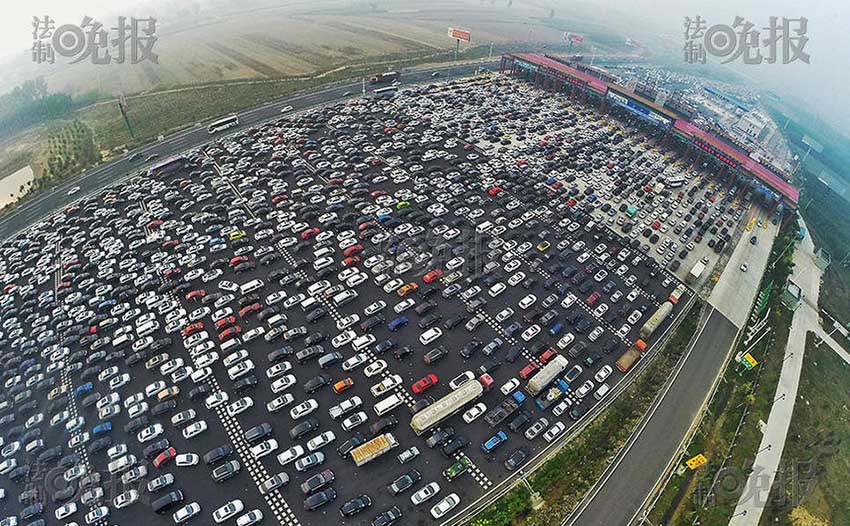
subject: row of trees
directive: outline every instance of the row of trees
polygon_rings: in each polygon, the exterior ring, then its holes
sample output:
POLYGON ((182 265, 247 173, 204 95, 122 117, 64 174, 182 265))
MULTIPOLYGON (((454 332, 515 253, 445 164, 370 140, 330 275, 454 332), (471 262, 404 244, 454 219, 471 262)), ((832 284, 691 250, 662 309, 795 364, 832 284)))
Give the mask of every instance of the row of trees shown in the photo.
POLYGON ((9 92, 0 96, 0 137, 13 134, 33 125, 54 119, 67 116, 76 109, 94 102, 98 99, 98 94, 93 91, 76 97, 63 93, 50 93, 43 77, 26 81, 9 92))

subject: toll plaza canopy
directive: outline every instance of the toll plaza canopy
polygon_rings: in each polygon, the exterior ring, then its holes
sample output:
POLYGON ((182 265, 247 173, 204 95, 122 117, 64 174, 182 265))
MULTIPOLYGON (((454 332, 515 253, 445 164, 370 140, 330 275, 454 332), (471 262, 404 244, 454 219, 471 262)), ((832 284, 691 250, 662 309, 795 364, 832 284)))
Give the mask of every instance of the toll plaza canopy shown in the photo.
POLYGON ((689 122, 670 109, 659 105, 615 83, 609 83, 547 56, 533 53, 510 53, 502 56, 501 72, 509 66, 511 70, 532 72, 537 76, 567 83, 593 94, 600 96, 606 101, 621 107, 671 132, 688 144, 708 153, 720 161, 744 174, 755 178, 782 198, 786 205, 796 210, 799 197, 799 190, 779 175, 752 158, 747 153, 689 122))

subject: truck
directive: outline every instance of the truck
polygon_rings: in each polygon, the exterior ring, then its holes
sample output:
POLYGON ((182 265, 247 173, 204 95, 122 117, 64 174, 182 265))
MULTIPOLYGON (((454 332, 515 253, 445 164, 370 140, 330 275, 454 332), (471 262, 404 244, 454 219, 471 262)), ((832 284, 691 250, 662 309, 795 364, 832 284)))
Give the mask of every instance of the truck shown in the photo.
POLYGON ((400 79, 400 74, 396 71, 391 71, 393 72, 388 72, 377 75, 370 78, 370 85, 376 85, 389 84, 396 81, 400 79))
POLYGON ((666 300, 647 321, 640 330, 640 338, 645 339, 652 335, 664 320, 669 316, 673 309, 673 304, 666 300))
POLYGON ((518 391, 515 391, 512 395, 507 397, 503 402, 496 407, 490 410, 484 417, 486 422, 493 428, 494 428, 517 411, 525 400, 525 395, 518 391))
POLYGON ((390 433, 386 433, 376 437, 369 441, 353 449, 350 454, 356 465, 359 467, 371 461, 398 446, 398 442, 394 436, 390 433))
POLYGON ((539 370, 528 382, 526 386, 526 390, 531 396, 535 396, 542 392, 549 384, 549 383, 565 370, 568 364, 568 360, 563 355, 557 355, 539 370))
POLYGON ((676 305, 681 297, 685 293, 686 288, 684 284, 679 284, 671 293, 668 299, 668 301, 674 305, 676 305))
POLYGON ((625 374, 639 358, 646 349, 646 345, 644 341, 639 338, 628 350, 624 352, 616 362, 616 368, 625 374))
POLYGON ((562 379, 558 379, 553 386, 548 389, 544 394, 535 399, 535 403, 541 410, 545 410, 554 403, 558 401, 561 397, 569 391, 569 385, 562 379))
POLYGON ((705 263, 698 261, 692 268, 684 280, 689 284, 694 284, 700 278, 706 267, 705 263))
POLYGON ((481 396, 484 392, 484 387, 480 381, 476 380, 471 380, 466 382, 456 389, 415 414, 411 419, 410 425, 416 434, 420 435, 456 413, 467 404, 481 396))

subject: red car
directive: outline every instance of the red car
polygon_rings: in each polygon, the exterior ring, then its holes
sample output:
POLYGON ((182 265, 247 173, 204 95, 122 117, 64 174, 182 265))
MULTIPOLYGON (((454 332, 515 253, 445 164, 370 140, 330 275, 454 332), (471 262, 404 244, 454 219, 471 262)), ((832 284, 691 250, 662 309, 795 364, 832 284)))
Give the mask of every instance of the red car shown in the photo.
POLYGON ((250 260, 249 259, 247 255, 242 255, 240 256, 236 256, 230 259, 229 263, 228 264, 230 268, 234 268, 236 266, 241 263, 247 262, 250 260))
POLYGON ((154 459, 153 464, 154 468, 160 468, 172 460, 176 455, 176 451, 174 447, 170 447, 163 451, 154 459))
POLYGON ((502 188, 497 186, 492 188, 488 190, 488 194, 491 196, 495 196, 499 194, 503 190, 502 188))
POLYGON ((300 236, 304 240, 310 239, 316 236, 320 231, 318 228, 310 228, 303 231, 300 236))
POLYGON ((359 263, 361 259, 360 258, 359 256, 354 256, 352 257, 348 257, 343 260, 341 264, 342 268, 347 268, 355 265, 359 263))
POLYGON ((371 222, 364 222, 358 225, 358 230, 362 232, 374 226, 376 222, 369 221, 371 222))
POLYGON ((188 336, 203 329, 204 327, 203 322, 199 321, 188 325, 183 329, 182 333, 184 337, 188 336))
POLYGON ((221 344, 233 338, 238 336, 241 332, 241 327, 237 325, 232 326, 221 332, 218 337, 221 344))
POLYGON ((151 220, 146 226, 148 229, 153 230, 158 229, 164 222, 165 221, 159 220, 151 220))
POLYGON ((354 256, 358 254, 363 251, 364 247, 362 245, 358 244, 359 245, 355 245, 351 246, 344 250, 343 254, 345 257, 349 257, 354 256))
POLYGON ((217 331, 219 331, 227 327, 236 323, 236 318, 232 315, 221 319, 215 322, 215 327, 217 331))
POLYGON ((370 197, 375 198, 386 195, 389 193, 383 190, 376 190, 370 193, 370 197))
POLYGON ((524 380, 526 379, 538 369, 541 367, 533 362, 531 362, 519 372, 520 378, 524 380))
POLYGON ((188 293, 187 293, 185 297, 186 301, 195 302, 201 301, 206 295, 206 291, 203 289, 197 289, 199 290, 194 290, 188 293))
POLYGON ((258 311, 261 310, 261 305, 257 302, 246 306, 239 310, 239 317, 244 318, 249 315, 258 311))
POLYGON ((550 347, 539 356, 538 358, 541 364, 544 365, 547 363, 553 358, 559 354, 555 349, 550 347))
POLYGON ((432 387, 438 383, 438 377, 434 374, 428 374, 413 384, 411 388, 414 394, 420 394, 432 387))
POLYGON ((440 269, 436 269, 429 272, 424 275, 423 280, 426 283, 431 283, 436 280, 443 276, 443 271, 440 269))
POLYGON ((171 268, 165 271, 164 275, 166 279, 171 279, 181 274, 182 272, 181 268, 177 267, 173 268, 171 268))
POLYGON ((178 240, 174 239, 170 240, 167 240, 161 244, 161 248, 165 249, 168 248, 173 248, 179 245, 180 243, 178 240))

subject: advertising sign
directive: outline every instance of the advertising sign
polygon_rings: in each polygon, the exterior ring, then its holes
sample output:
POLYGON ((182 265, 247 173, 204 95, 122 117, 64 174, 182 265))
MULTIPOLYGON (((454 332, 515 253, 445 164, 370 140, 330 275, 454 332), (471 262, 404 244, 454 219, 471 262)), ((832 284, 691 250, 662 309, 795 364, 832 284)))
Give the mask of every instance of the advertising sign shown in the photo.
POLYGON ((471 33, 465 30, 453 28, 448 28, 448 35, 449 37, 457 40, 461 40, 466 42, 470 42, 471 38, 471 33))
POLYGON ((671 119, 658 113, 638 102, 609 89, 607 93, 608 99, 615 104, 624 108, 628 111, 646 120, 665 127, 670 127, 673 123, 671 119))

